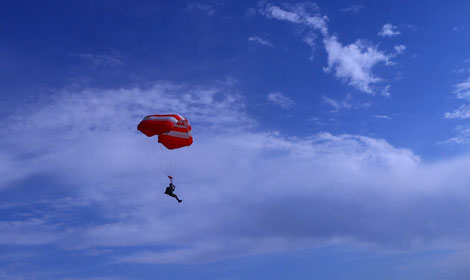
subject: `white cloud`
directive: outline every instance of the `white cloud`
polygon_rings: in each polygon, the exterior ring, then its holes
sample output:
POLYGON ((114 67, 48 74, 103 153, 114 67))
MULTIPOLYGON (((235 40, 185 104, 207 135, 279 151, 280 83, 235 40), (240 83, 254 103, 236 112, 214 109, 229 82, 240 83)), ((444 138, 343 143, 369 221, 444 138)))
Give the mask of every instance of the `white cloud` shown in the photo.
MULTIPOLYGON (((438 142, 441 144, 470 144, 470 129, 459 126, 456 128, 457 132, 457 136, 454 137, 442 142, 438 142)), ((470 102, 470 77, 464 82, 455 84, 454 86, 455 88, 454 93, 457 99, 463 99, 470 102)), ((446 112, 444 115, 445 118, 450 119, 466 119, 470 118, 470 104, 463 104, 457 109, 452 112, 446 112)))
POLYGON ((438 142, 438 144, 451 144, 462 145, 466 145, 470 144, 470 129, 469 127, 457 126, 456 128, 457 134, 456 136, 441 142, 438 142))
POLYGON ((315 46, 315 41, 317 37, 314 33, 308 33, 304 38, 304 42, 314 50, 315 46))
POLYGON ((387 98, 391 96, 390 90, 389 92, 391 86, 389 85, 387 85, 385 86, 381 89, 381 95, 387 98))
MULTIPOLYGON (((70 167, 75 162, 68 162, 65 158, 69 153, 75 153, 67 147, 66 143, 73 142, 77 145, 84 144, 80 149, 86 149, 91 142, 76 141, 84 135, 88 135, 91 140, 100 141, 93 136, 102 137, 107 141, 113 139, 114 135, 126 131, 131 137, 135 130, 136 124, 143 116, 152 112, 179 112, 197 123, 204 123, 203 127, 210 130, 214 126, 220 127, 221 122, 229 130, 241 124, 247 127, 253 125, 252 120, 236 112, 240 110, 240 96, 231 94, 224 95, 221 101, 218 88, 204 89, 189 89, 184 86, 177 86, 163 83, 159 83, 148 89, 128 89, 110 90, 88 89, 78 92, 72 92, 64 91, 40 101, 36 104, 22 107, 19 112, 5 120, 3 133, 9 135, 16 135, 16 137, 1 137, 4 145, 9 146, 10 151, 2 151, 0 169, 5 175, 0 177, 0 186, 6 186, 8 182, 16 181, 23 176, 27 176, 37 172, 44 172, 43 168, 47 169, 49 153, 59 156, 61 151, 64 155, 64 168, 70 167), (42 135, 35 138, 34 144, 27 148, 31 140, 30 135, 42 135), (30 159, 26 162, 16 161, 18 155, 30 159), (34 111, 34 115, 22 113, 28 111, 34 111), (38 151, 41 156, 34 156, 38 151), (177 93, 179 99, 173 97, 177 93), (14 158, 12 152, 17 152, 14 158)), ((108 157, 130 156, 119 153, 108 157)), ((90 163, 90 172, 97 167, 90 163)), ((120 139, 115 139, 116 144, 123 144, 120 139)), ((115 166, 116 162, 110 162, 110 166, 115 166)))
POLYGON ((460 68, 458 69, 452 70, 452 73, 463 74, 465 74, 470 73, 470 68, 460 68))
POLYGON ((465 99, 470 101, 470 76, 465 82, 459 83, 455 85, 455 89, 454 93, 455 93, 457 98, 461 99, 465 99))
POLYGON ((452 112, 446 112, 444 116, 448 119, 465 119, 470 118, 470 105, 466 104, 468 105, 463 105, 461 106, 457 109, 452 112))
POLYGON ((293 12, 288 11, 284 10, 277 6, 268 6, 264 12, 265 12, 268 17, 275 18, 275 19, 287 21, 295 23, 300 23, 301 19, 299 15, 293 12))
POLYGON ((387 115, 376 115, 373 117, 377 118, 382 119, 391 119, 391 117, 387 115))
MULTIPOLYGON (((469 78, 464 82, 455 84, 454 86, 455 88, 454 93, 457 99, 463 99, 469 101, 470 101, 470 78, 469 78)), ((457 109, 450 113, 448 112, 444 114, 445 118, 453 119, 454 118, 463 119, 470 118, 470 105, 466 104, 464 104, 457 109)))
POLYGON ((385 37, 393 37, 401 34, 399 30, 398 32, 398 27, 393 25, 389 23, 383 26, 381 31, 377 34, 380 36, 385 37))
POLYGON ((269 40, 261 38, 262 37, 256 36, 251 36, 253 37, 249 37, 248 40, 249 41, 255 42, 261 45, 266 46, 272 47, 274 46, 269 40))
MULTIPOLYGON (((468 158, 423 165, 418 156, 409 150, 395 147, 384 140, 357 135, 323 133, 304 136, 290 136, 265 130, 244 111, 243 99, 225 91, 227 87, 201 88, 163 83, 159 83, 151 87, 113 90, 88 89, 75 92, 64 91, 19 109, 1 123, 0 142, 9 163, 27 168, 28 172, 12 167, 1 171, 17 179, 6 181, 0 175, 0 185, 9 188, 21 187, 33 174, 43 176, 61 192, 53 192, 41 186, 41 196, 65 194, 76 199, 51 202, 38 201, 12 212, 33 215, 29 217, 16 216, 0 225, 4 239, 13 244, 32 244, 21 241, 30 239, 32 230, 41 242, 81 253, 87 249, 104 246, 109 250, 125 247, 116 257, 116 262, 161 263, 198 263, 256 254, 287 251, 330 244, 334 240, 350 244, 371 244, 388 248, 409 248, 417 240, 437 242, 442 239, 468 240, 470 223, 466 214, 470 209, 468 186, 468 158), (176 167, 177 194, 183 199, 182 205, 162 194, 166 179, 158 163, 163 159, 154 155, 155 139, 147 138, 136 130, 137 123, 148 113, 179 112, 192 121, 195 142, 192 146, 167 153, 176 167), (52 214, 49 207, 36 207, 39 211, 29 211, 37 203, 54 204, 52 214)), ((35 195, 31 193, 26 198, 35 201, 35 195)))
POLYGON ((406 46, 404 45, 397 45, 394 47, 396 54, 401 54, 406 50, 406 46))
POLYGON ((383 80, 382 79, 373 75, 372 71, 373 67, 380 63, 391 64, 390 60, 391 56, 386 54, 375 47, 359 40, 349 45, 344 46, 339 42, 335 36, 324 38, 325 47, 328 54, 328 66, 324 70, 327 72, 334 71, 336 77, 347 82, 361 91, 372 94, 374 93, 374 86, 383 80))
POLYGON ((290 98, 286 96, 279 92, 273 92, 269 94, 268 93, 267 99, 272 103, 280 106, 285 109, 288 109, 294 106, 295 104, 295 102, 290 98))

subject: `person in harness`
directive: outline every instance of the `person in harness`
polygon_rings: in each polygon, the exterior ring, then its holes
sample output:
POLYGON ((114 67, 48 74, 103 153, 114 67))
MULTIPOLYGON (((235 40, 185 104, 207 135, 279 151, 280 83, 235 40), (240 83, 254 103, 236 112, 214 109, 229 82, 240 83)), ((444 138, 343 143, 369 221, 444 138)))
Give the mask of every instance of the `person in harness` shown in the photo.
POLYGON ((174 192, 176 187, 175 186, 173 183, 173 179, 172 176, 168 176, 170 180, 169 186, 167 187, 166 188, 164 193, 172 197, 177 198, 175 199, 179 202, 177 203, 181 203, 182 201, 183 200, 179 199, 177 195, 172 192, 174 192))

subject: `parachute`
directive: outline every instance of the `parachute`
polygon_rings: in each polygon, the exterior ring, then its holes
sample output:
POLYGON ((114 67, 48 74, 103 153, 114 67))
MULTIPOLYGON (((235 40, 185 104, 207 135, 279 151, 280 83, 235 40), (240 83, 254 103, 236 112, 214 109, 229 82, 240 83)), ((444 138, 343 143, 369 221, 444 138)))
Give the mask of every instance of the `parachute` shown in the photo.
POLYGON ((170 150, 176 149, 191 145, 194 142, 191 134, 191 127, 187 119, 177 114, 162 114, 160 115, 150 115, 145 117, 139 124, 137 128, 144 134, 149 137, 158 135, 158 142, 170 150))

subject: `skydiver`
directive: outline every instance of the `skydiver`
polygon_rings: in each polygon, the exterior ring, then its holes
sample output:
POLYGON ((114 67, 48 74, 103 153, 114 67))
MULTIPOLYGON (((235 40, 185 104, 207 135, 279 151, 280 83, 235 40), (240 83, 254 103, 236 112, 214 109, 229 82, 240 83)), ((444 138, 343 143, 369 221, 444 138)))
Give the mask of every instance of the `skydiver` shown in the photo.
POLYGON ((170 180, 169 186, 167 188, 166 186, 165 194, 166 194, 177 199, 178 203, 180 203, 183 201, 179 199, 177 195, 173 193, 176 187, 175 186, 173 183, 173 179, 172 176, 168 176, 170 180))

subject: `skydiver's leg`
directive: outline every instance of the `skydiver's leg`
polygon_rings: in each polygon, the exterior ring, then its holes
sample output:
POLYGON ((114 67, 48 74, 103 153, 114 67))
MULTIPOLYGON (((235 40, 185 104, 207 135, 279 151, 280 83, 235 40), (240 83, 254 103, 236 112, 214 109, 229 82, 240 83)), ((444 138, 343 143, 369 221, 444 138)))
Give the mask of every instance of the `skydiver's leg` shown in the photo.
POLYGON ((174 197, 180 204, 182 200, 180 200, 176 194, 172 193, 171 194, 167 194, 172 197, 174 197))
POLYGON ((183 202, 182 201, 182 199, 181 201, 175 193, 174 196, 176 198, 179 203, 183 202))

